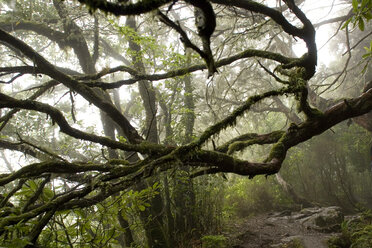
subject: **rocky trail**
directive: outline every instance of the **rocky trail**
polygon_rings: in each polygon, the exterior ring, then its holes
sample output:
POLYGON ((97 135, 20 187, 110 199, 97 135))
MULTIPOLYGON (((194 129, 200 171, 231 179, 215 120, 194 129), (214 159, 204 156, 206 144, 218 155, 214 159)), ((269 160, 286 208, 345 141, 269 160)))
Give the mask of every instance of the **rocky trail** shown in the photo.
POLYGON ((344 216, 338 207, 326 207, 324 208, 310 208, 304 209, 299 212, 295 212, 285 211, 276 213, 259 215, 251 218, 241 224, 233 224, 230 229, 232 244, 228 247, 241 248, 279 248, 300 247, 293 244, 300 244, 305 248, 327 248, 327 241, 332 235, 336 235, 339 231, 341 222, 344 220, 344 216))

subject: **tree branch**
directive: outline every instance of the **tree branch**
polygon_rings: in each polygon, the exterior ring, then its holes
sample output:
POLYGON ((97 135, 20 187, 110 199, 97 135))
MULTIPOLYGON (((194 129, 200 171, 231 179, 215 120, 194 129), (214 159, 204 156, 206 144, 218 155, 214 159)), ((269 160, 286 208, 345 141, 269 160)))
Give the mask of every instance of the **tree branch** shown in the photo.
POLYGON ((89 7, 90 11, 93 12, 98 9, 106 13, 110 13, 117 16, 126 15, 137 15, 146 13, 155 10, 168 3, 172 2, 172 0, 150 0, 152 1, 142 0, 137 2, 133 4, 131 3, 127 4, 123 4, 119 3, 118 4, 110 2, 105 0, 101 1, 83 0, 78 0, 80 3, 85 4, 89 7))
POLYGON ((91 88, 73 79, 69 76, 59 71, 50 63, 39 54, 26 44, 20 40, 12 36, 0 29, 0 40, 1 40, 16 47, 25 55, 32 60, 41 72, 60 82, 78 93, 82 96, 88 101, 92 103, 99 108, 107 113, 107 115, 115 121, 122 129, 128 139, 132 143, 140 143, 143 139, 136 130, 129 122, 114 105, 103 98, 99 95, 94 92, 91 88))

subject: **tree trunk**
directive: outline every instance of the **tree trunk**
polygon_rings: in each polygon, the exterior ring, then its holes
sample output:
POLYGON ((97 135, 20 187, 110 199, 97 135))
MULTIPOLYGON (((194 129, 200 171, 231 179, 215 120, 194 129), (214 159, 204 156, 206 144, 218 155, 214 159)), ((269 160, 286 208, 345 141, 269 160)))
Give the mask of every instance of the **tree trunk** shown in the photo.
POLYGON ((299 196, 294 190, 291 184, 290 184, 284 180, 280 174, 281 173, 276 173, 276 176, 275 174, 278 183, 282 186, 282 188, 291 198, 294 202, 295 203, 300 205, 303 207, 311 207, 315 205, 313 204, 306 199, 299 196))
MULTIPOLYGON (((147 238, 148 246, 156 248, 159 247, 168 247, 166 236, 164 232, 163 209, 164 208, 161 194, 157 194, 151 201, 151 207, 140 213, 141 220, 144 224, 145 231, 147 238)), ((145 134, 146 140, 154 143, 158 143, 157 121, 156 116, 157 109, 156 108, 156 102, 155 91, 151 82, 144 80, 138 81, 139 90, 143 103, 146 115, 145 124, 145 134)), ((141 52, 141 47, 129 37, 129 48, 135 53, 132 57, 132 62, 136 70, 143 73, 146 71, 141 57, 137 55, 141 52)), ((126 25, 136 31, 136 19, 132 16, 127 16, 126 25)), ((141 183, 137 185, 137 190, 143 190, 148 186, 152 186, 155 180, 149 180, 147 184, 141 183)))

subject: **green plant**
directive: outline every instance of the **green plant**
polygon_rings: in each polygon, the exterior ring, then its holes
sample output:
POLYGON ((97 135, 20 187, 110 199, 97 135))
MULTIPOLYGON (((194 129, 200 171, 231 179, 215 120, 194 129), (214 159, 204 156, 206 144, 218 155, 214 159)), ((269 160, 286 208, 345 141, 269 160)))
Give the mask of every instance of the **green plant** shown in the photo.
POLYGON ((205 248, 222 248, 227 247, 226 244, 227 238, 222 235, 206 235, 208 236, 204 236, 201 240, 202 240, 202 247, 205 248))
POLYGON ((288 243, 281 246, 281 248, 303 248, 304 246, 302 244, 301 240, 298 239, 294 239, 292 240, 288 243))
POLYGON ((354 15, 349 19, 347 20, 343 26, 343 28, 344 28, 350 24, 348 23, 353 23, 353 28, 355 28, 356 24, 361 31, 364 31, 365 27, 365 21, 368 22, 371 20, 372 16, 371 12, 372 8, 372 1, 370 0, 364 0, 360 1, 356 0, 353 0, 352 3, 353 11, 354 15))
POLYGON ((372 247, 372 214, 371 210, 367 210, 362 213, 360 218, 347 221, 344 221, 341 226, 342 232, 340 235, 332 238, 328 241, 329 248, 345 248, 349 247, 354 248, 359 248, 372 247))

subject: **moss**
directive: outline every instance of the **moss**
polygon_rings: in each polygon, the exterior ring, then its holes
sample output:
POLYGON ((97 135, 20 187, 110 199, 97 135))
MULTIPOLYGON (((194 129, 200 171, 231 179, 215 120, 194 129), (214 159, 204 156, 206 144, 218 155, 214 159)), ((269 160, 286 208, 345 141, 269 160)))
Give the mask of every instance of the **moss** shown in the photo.
POLYGON ((233 143, 229 145, 228 149, 227 154, 231 154, 236 151, 240 151, 247 147, 248 146, 252 143, 252 140, 248 141, 238 141, 233 143))
POLYGON ((251 139, 244 141, 236 141, 229 144, 227 154, 231 154, 236 151, 241 151, 250 146, 256 144, 267 144, 274 143, 282 137, 284 133, 283 131, 275 131, 267 135, 264 135, 260 136, 256 134, 250 134, 251 139))
POLYGON ((202 238, 202 247, 205 248, 223 248, 227 247, 226 241, 227 243, 227 238, 222 235, 207 235, 202 238))
POLYGON ((169 149, 164 148, 164 146, 150 142, 146 141, 144 141, 142 142, 136 146, 138 152, 139 152, 152 155, 157 155, 164 154, 173 150, 172 147, 168 147, 169 149))
POLYGON ((283 143, 283 138, 286 136, 284 135, 272 148, 268 157, 267 161, 271 161, 274 158, 280 159, 284 158, 287 150, 284 144, 283 143))
POLYGON ((350 236, 345 234, 340 234, 342 235, 335 236, 330 238, 327 242, 329 248, 348 248, 352 245, 350 236))
POLYGON ((291 87, 287 88, 283 88, 266 92, 260 95, 256 95, 249 98, 243 105, 239 107, 230 115, 221 121, 210 127, 205 130, 198 140, 193 143, 194 146, 200 146, 212 136, 229 127, 235 126, 237 118, 241 116, 248 110, 249 110, 252 105, 268 97, 281 95, 289 93, 293 93, 298 91, 297 88, 291 87))
POLYGON ((290 242, 279 247, 282 248, 304 248, 303 244, 302 244, 301 240, 296 238, 296 239, 291 240, 290 242))

